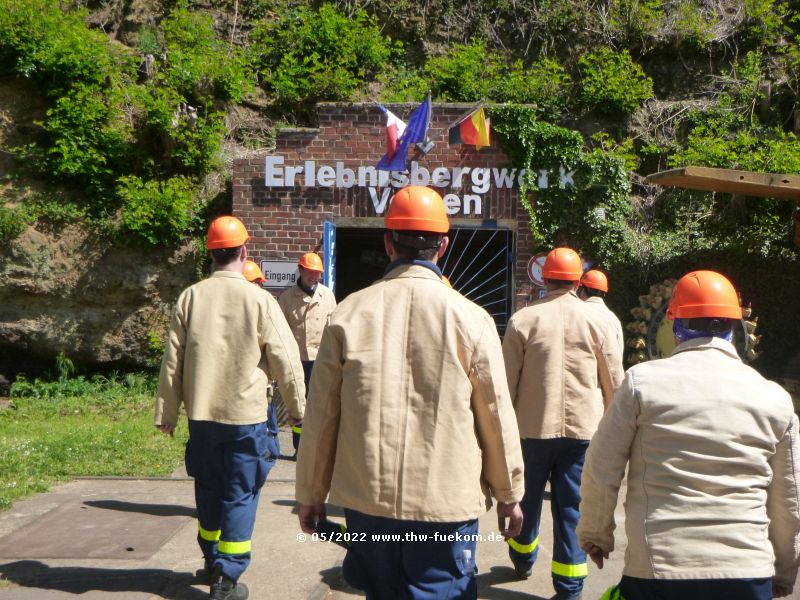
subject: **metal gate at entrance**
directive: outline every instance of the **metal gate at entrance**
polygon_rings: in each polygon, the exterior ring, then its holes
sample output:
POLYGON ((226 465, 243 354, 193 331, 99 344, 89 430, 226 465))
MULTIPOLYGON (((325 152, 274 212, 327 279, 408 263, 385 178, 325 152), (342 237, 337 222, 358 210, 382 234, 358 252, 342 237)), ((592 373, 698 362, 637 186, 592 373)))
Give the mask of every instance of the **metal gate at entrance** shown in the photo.
POLYGON ((486 310, 495 320, 499 333, 503 334, 512 311, 513 289, 513 233, 506 229, 452 228, 450 232, 450 243, 445 254, 438 263, 444 275, 448 277, 454 289, 486 310))
MULTIPOLYGON (((445 254, 438 262, 443 274, 447 276, 454 289, 485 309, 495 320, 499 333, 503 334, 513 309, 513 257, 514 239, 512 230, 498 228, 452 227, 449 234, 450 243, 445 254)), ((327 221, 323 247, 325 270, 325 284, 333 289, 338 302, 353 292, 368 286, 381 277, 388 262, 383 246, 383 234, 385 230, 381 228, 337 226, 327 221)))

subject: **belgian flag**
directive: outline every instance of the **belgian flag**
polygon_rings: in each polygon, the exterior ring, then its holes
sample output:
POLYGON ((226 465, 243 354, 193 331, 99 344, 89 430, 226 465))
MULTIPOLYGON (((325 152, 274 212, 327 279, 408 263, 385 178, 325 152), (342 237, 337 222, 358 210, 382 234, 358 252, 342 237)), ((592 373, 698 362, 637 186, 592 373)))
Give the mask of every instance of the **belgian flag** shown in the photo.
POLYGON ((484 108, 481 106, 473 110, 449 128, 449 145, 464 144, 473 145, 478 149, 490 146, 490 119, 485 115, 484 108))

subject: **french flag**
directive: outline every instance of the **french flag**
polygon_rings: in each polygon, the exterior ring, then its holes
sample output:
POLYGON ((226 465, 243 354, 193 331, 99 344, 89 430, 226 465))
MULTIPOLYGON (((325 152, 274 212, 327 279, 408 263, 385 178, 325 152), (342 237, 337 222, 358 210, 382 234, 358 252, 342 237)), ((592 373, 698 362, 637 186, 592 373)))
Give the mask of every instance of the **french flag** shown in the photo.
POLYGON ((389 161, 393 158, 397 150, 399 140, 406 128, 406 124, 398 117, 393 113, 381 105, 379 107, 385 114, 387 118, 386 131, 386 157, 389 161))
POLYGON ((408 171, 408 151, 411 144, 417 144, 425 142, 430 121, 431 111, 431 99, 430 94, 411 114, 407 125, 384 107, 380 106, 387 116, 387 152, 376 165, 376 169, 390 171, 408 171))

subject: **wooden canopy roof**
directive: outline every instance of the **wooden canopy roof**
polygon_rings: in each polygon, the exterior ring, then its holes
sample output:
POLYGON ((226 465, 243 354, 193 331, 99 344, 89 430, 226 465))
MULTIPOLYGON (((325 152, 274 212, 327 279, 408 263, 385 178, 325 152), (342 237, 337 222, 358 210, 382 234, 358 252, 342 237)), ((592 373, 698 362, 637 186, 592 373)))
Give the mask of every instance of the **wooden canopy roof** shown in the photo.
POLYGON ((689 166, 660 172, 649 175, 645 179, 646 183, 697 190, 729 193, 747 196, 770 197, 800 201, 800 175, 778 174, 689 166))

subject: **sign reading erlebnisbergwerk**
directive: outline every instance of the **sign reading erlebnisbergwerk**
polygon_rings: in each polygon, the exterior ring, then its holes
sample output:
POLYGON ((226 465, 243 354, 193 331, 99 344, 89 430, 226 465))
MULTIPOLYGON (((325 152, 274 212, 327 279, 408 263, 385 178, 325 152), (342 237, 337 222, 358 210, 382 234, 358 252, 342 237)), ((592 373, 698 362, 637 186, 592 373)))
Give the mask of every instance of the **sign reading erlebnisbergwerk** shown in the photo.
MULTIPOLYGON (((381 171, 370 165, 346 167, 344 161, 336 161, 334 165, 320 164, 315 160, 306 160, 296 164, 286 164, 283 155, 270 155, 266 157, 264 185, 268 188, 296 187, 367 188, 376 215, 384 214, 390 198, 396 189, 410 185, 431 186, 435 188, 447 188, 451 192, 442 192, 447 215, 483 215, 484 196, 491 188, 506 189, 519 188, 526 175, 526 170, 506 167, 471 167, 465 166, 428 168, 412 160, 409 171, 381 171)), ((562 166, 558 174, 560 187, 572 186, 574 171, 566 172, 562 166)), ((539 171, 538 188, 548 188, 548 171, 539 171)))
POLYGON ((281 288, 288 288, 295 284, 298 276, 297 261, 291 260, 262 260, 260 266, 265 277, 265 281, 263 287, 270 289, 281 288))

